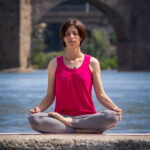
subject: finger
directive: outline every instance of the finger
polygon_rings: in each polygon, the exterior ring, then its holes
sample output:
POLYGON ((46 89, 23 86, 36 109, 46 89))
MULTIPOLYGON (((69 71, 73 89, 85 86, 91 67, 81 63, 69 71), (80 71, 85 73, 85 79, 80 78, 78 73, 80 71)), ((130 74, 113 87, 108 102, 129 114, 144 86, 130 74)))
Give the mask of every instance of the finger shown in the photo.
POLYGON ((122 113, 121 112, 117 112, 117 115, 121 115, 122 113))
POLYGON ((35 109, 36 112, 40 112, 40 110, 37 106, 35 109))
POLYGON ((115 111, 119 111, 122 112, 122 109, 118 108, 116 108, 115 111))
POLYGON ((33 109, 31 109, 30 112, 31 115, 35 113, 36 113, 35 108, 33 109))
POLYGON ((117 116, 121 116, 121 114, 116 114, 117 116))
POLYGON ((121 114, 123 112, 121 111, 116 111, 116 112, 121 114))
POLYGON ((35 109, 31 109, 30 111, 31 113, 35 113, 35 109))
POLYGON ((122 112, 123 111, 119 109, 118 111, 118 109, 114 111, 118 112, 122 112))
POLYGON ((122 116, 120 116, 120 121, 122 118, 122 116))
POLYGON ((32 114, 33 112, 33 110, 30 110, 29 113, 32 114))
POLYGON ((29 114, 31 115, 35 112, 32 111, 30 111, 29 114))
POLYGON ((36 106, 35 111, 36 112, 38 112, 38 108, 36 106))
POLYGON ((122 117, 120 116, 118 116, 118 120, 120 121, 122 117))
POLYGON ((118 118, 122 118, 123 117, 118 115, 118 118))

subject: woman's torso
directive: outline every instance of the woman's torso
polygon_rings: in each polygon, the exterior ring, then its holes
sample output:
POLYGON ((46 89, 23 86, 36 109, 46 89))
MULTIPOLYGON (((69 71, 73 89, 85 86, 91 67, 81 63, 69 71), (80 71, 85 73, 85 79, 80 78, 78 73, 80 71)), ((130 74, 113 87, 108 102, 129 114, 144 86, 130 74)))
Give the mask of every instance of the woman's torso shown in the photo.
POLYGON ((57 59, 57 66, 55 74, 56 83, 55 87, 56 101, 55 111, 61 114, 70 115, 74 116, 88 114, 92 114, 96 113, 96 111, 93 102, 91 93, 92 91, 92 75, 89 66, 90 60, 90 56, 85 54, 84 57, 83 63, 77 68, 75 69, 70 68, 65 65, 63 60, 63 56, 58 56, 57 59))

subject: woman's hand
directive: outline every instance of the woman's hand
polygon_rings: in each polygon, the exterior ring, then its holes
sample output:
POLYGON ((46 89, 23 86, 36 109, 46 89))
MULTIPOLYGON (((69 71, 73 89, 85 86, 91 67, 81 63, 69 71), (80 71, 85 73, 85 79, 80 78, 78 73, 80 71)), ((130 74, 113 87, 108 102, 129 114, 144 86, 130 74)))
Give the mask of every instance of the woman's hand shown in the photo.
POLYGON ((41 112, 40 108, 38 107, 36 107, 30 110, 30 115, 32 115, 32 114, 41 112))
POLYGON ((122 110, 120 108, 116 107, 112 110, 118 113, 117 114, 119 117, 119 122, 121 120, 122 116, 122 110))

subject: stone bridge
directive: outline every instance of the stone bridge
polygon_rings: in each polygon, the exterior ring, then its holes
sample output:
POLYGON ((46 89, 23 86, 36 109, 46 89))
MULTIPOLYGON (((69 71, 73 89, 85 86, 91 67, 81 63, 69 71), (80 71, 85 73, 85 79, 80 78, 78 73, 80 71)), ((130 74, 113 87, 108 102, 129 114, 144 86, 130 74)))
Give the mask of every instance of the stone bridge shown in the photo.
MULTIPOLYGON (((115 32, 117 36, 117 43, 118 65, 118 70, 127 71, 150 71, 150 41, 149 43, 150 35, 150 1, 148 0, 86 0, 82 0, 96 7, 99 11, 103 13, 113 27, 115 32)), ((38 23, 47 16, 50 9, 63 2, 68 0, 15 0, 0 0, 0 62, 0 70, 4 69, 16 67, 23 68, 27 68, 31 65, 30 62, 30 54, 31 36, 30 38, 31 31, 31 27, 32 23, 38 23)), ((99 20, 102 18, 100 16, 99 20)), ((70 16, 66 15, 68 17, 70 16)))

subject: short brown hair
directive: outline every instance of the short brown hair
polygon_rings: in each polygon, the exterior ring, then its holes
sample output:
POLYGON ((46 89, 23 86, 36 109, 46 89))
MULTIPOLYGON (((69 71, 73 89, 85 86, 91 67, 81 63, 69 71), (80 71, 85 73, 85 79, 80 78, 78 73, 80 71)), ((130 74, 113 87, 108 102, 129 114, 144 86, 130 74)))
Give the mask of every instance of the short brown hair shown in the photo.
POLYGON ((66 32, 66 31, 69 27, 73 25, 74 26, 76 27, 79 33, 79 35, 81 39, 80 46, 85 39, 87 35, 85 26, 82 22, 77 19, 69 18, 71 19, 69 19, 62 24, 60 30, 60 36, 63 43, 63 46, 66 47, 66 45, 63 39, 64 39, 66 32))

